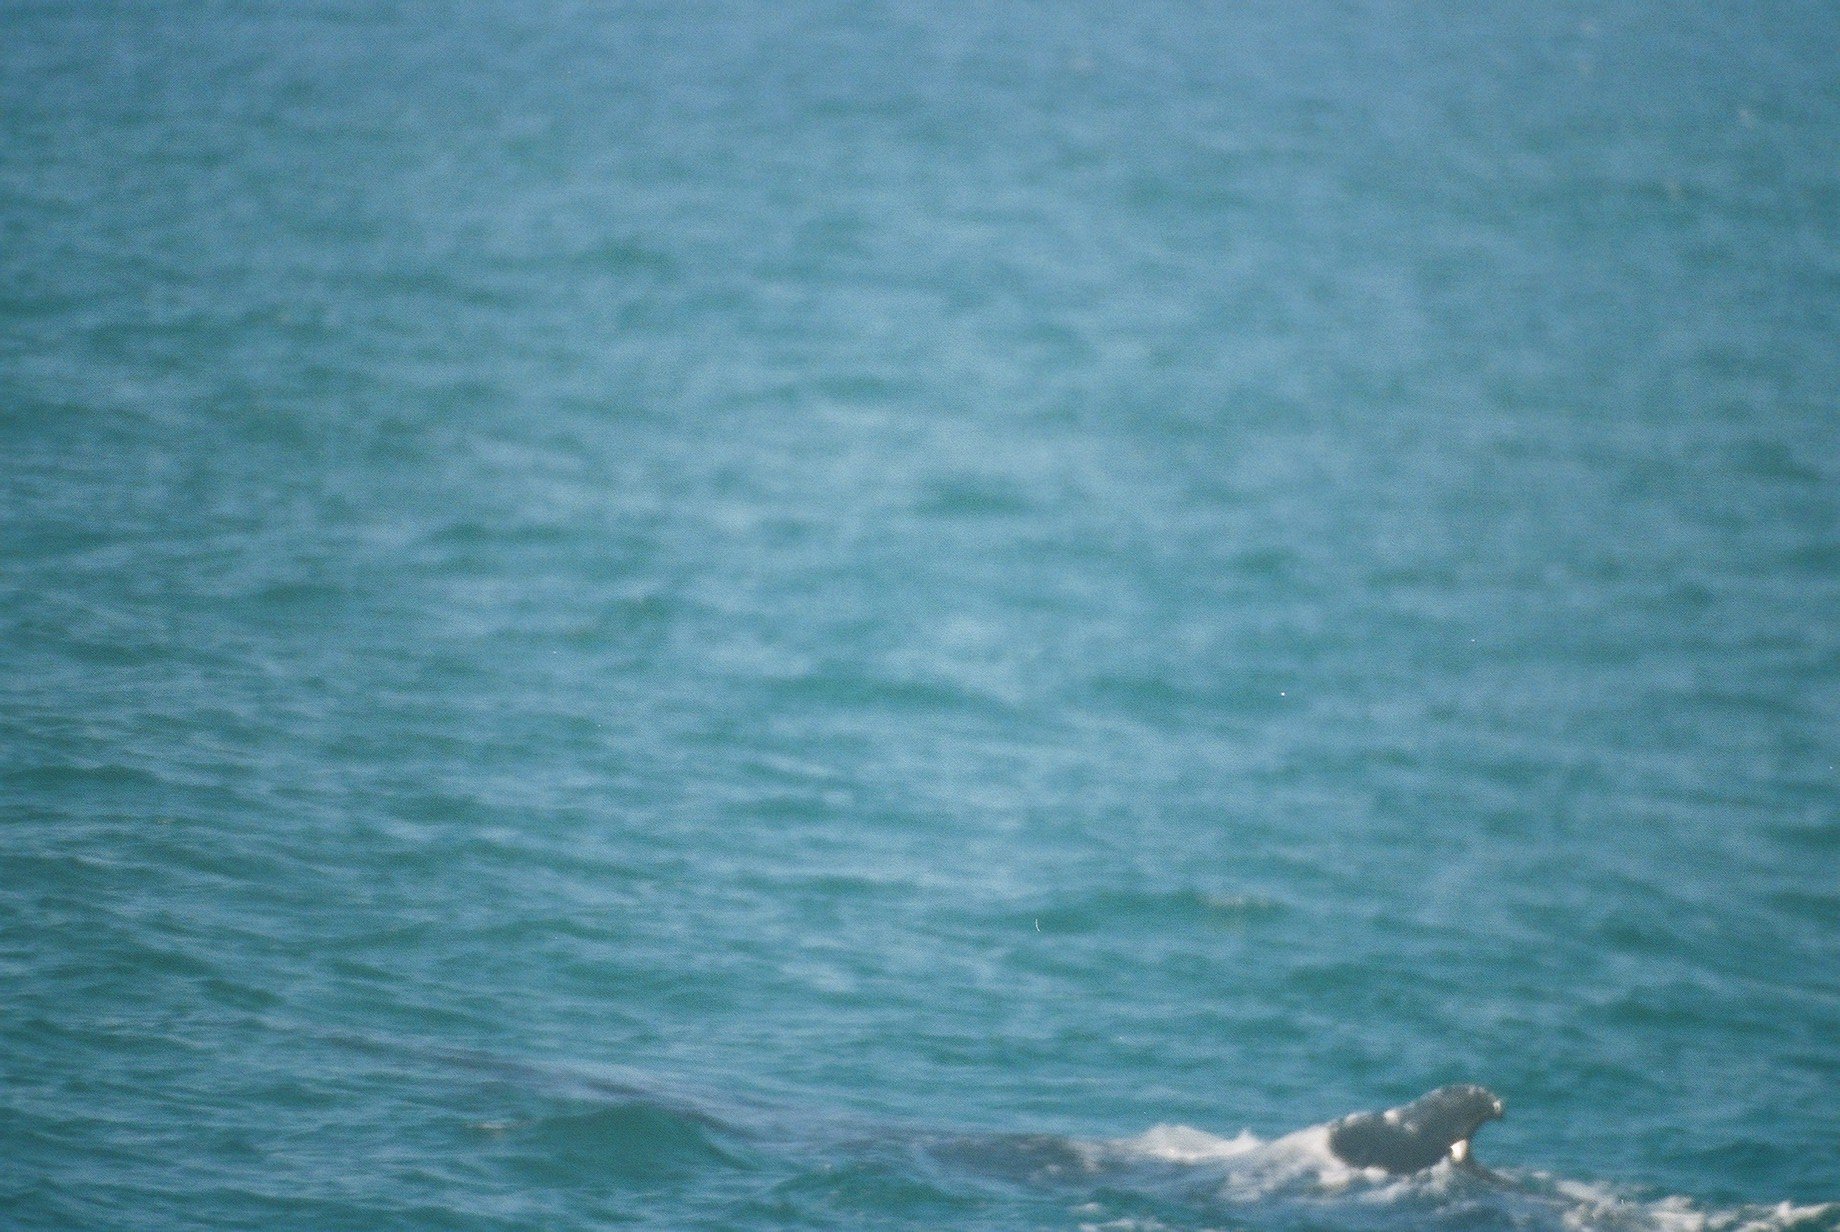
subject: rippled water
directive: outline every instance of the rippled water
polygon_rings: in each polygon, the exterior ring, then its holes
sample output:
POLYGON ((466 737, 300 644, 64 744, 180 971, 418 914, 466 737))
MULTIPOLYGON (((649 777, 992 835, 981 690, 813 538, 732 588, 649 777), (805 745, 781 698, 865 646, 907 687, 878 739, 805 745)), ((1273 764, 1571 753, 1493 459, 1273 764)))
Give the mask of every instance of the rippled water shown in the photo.
POLYGON ((1840 21, 1828 7, 1072 4, 97 4, 0 2, 0 1223, 19 1228, 389 1228, 1840 1229, 1840 160, 1840 21), (1456 1080, 1488 1083, 1510 1108, 1478 1141, 1494 1180, 1443 1166, 1405 1181, 1352 1173, 1309 1127, 1456 1080))

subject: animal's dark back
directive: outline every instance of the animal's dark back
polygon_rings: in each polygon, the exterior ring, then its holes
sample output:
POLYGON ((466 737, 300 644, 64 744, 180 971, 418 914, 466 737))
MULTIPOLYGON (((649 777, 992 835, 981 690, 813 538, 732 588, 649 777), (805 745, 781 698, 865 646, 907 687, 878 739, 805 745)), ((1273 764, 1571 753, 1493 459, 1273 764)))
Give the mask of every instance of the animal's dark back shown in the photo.
POLYGON ((1330 1147, 1338 1157, 1355 1167, 1378 1167, 1397 1172, 1413 1171, 1435 1165, 1449 1152, 1449 1143, 1386 1121, 1382 1114, 1362 1114, 1344 1119, 1331 1129, 1330 1147))

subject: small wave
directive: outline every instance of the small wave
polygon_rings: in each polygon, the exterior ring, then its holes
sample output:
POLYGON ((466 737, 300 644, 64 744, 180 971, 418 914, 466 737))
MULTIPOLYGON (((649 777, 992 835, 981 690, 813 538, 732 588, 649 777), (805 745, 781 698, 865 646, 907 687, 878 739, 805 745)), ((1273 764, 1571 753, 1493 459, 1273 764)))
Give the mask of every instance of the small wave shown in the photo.
POLYGON ((976 1196, 950 1184, 941 1184, 900 1160, 865 1158, 850 1161, 828 1163, 774 1185, 768 1202, 757 1213, 777 1223, 794 1222, 812 1215, 839 1216, 855 1220, 894 1208, 910 1215, 927 1215, 948 1225, 976 1207, 976 1196))
POLYGON ((522 1119, 475 1122, 469 1128, 496 1141, 505 1155, 526 1174, 556 1184, 611 1177, 643 1182, 669 1181, 713 1169, 739 1166, 741 1159, 737 1134, 712 1117, 651 1103, 635 1101, 588 1106, 522 1119))
POLYGON ((1136 928, 1157 929, 1175 927, 1237 929, 1283 914, 1284 906, 1280 901, 1257 894, 1208 893, 1188 887, 1163 891, 1114 889, 1073 901, 1048 903, 1028 910, 1029 918, 1047 932, 1084 933, 1136 928))

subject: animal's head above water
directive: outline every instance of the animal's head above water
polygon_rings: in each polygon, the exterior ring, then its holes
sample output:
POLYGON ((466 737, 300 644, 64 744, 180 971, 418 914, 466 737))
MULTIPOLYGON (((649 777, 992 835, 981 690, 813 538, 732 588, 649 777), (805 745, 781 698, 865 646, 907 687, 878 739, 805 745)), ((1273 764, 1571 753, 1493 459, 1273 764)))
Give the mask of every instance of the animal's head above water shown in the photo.
POLYGON ((1408 1104, 1379 1113, 1356 1114, 1336 1122, 1330 1127, 1330 1147, 1342 1161, 1358 1167, 1376 1167, 1395 1173, 1411 1172, 1431 1166, 1447 1158, 1467 1159, 1469 1140, 1481 1126, 1505 1114, 1503 1101, 1485 1088, 1471 1084, 1460 1084, 1438 1088, 1408 1104))
POLYGON ((1400 1122, 1421 1132, 1449 1136, 1454 1140, 1467 1139, 1488 1121, 1499 1119, 1505 1114, 1505 1105, 1499 1097, 1482 1086, 1471 1084, 1458 1084, 1439 1088, 1396 1110, 1400 1122))

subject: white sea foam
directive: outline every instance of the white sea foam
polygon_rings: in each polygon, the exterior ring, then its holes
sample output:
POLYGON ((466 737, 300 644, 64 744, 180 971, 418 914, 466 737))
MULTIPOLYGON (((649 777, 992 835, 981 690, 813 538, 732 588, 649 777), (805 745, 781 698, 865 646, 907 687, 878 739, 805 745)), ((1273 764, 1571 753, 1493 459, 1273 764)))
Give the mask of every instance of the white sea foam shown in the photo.
POLYGON ((1581 1232, 1605 1230, 1637 1232, 1789 1232, 1794 1229, 1830 1229, 1840 1222, 1840 1202, 1797 1204, 1786 1201, 1774 1204, 1747 1204, 1724 1208, 1702 1206, 1683 1195, 1649 1199, 1618 1192, 1609 1185, 1558 1179, 1535 1173, 1531 1179, 1543 1183, 1560 1205, 1562 1226, 1581 1232))
POLYGON ((1195 1169, 1215 1199, 1236 1205, 1266 1202, 1356 1202, 1380 1206, 1444 1205, 1450 1203, 1496 1205, 1513 1210, 1516 1223, 1578 1232, 1835 1232, 1840 1229, 1840 1202, 1751 1204, 1728 1207, 1707 1206, 1682 1196, 1651 1197, 1600 1183, 1567 1180, 1536 1171, 1497 1173, 1497 1182, 1484 1181, 1446 1162, 1404 1177, 1348 1166, 1329 1149, 1328 1126, 1316 1126, 1267 1141, 1246 1130, 1228 1137, 1181 1125, 1159 1125, 1135 1137, 1090 1145, 1092 1166, 1156 1164, 1195 1169))
POLYGON ((1223 1137, 1185 1126, 1160 1125, 1139 1136, 1109 1144, 1119 1157, 1218 1169, 1220 1197, 1231 1201, 1249 1202, 1284 1193, 1340 1192, 1362 1176, 1382 1177, 1378 1171, 1353 1168, 1337 1158, 1328 1147, 1328 1126, 1315 1126, 1267 1141, 1246 1130, 1232 1137, 1223 1137))
POLYGON ((1133 1218, 1129 1217, 1119 1218, 1097 1223, 1086 1222, 1079 1224, 1079 1232, 1168 1232, 1168 1225, 1152 1217, 1145 1216, 1133 1218))
POLYGON ((1226 1138, 1183 1125, 1158 1125, 1135 1138, 1120 1141, 1112 1145, 1124 1152, 1175 1163, 1192 1164, 1238 1158, 1256 1151, 1266 1144, 1250 1131, 1241 1131, 1236 1137, 1226 1138))

